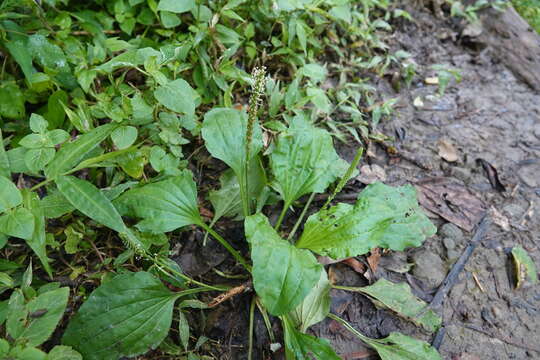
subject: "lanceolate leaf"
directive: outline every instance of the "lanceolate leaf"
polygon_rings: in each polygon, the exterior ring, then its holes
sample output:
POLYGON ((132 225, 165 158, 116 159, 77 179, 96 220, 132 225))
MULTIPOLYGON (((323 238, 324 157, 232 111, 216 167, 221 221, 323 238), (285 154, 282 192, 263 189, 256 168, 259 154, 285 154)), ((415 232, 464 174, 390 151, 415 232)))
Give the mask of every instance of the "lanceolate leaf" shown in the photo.
POLYGON ((129 190, 119 197, 114 203, 121 213, 125 215, 143 219, 136 226, 139 230, 149 232, 159 233, 171 231, 187 225, 194 224, 198 225, 202 223, 198 209, 197 202, 197 195, 196 186, 194 182, 190 171, 185 170, 178 176, 172 177, 166 180, 153 183, 129 190))
POLYGON ((309 217, 305 224, 304 231, 296 246, 300 248, 307 248, 320 254, 329 256, 336 259, 360 255, 366 253, 375 247, 388 248, 401 251, 408 247, 415 247, 420 246, 424 239, 434 234, 437 230, 418 205, 415 189, 409 185, 398 187, 391 187, 378 182, 368 186, 360 195, 356 204, 352 205, 341 203, 327 210, 323 210, 309 217))
POLYGON ((413 295, 409 286, 405 283, 396 284, 385 279, 381 278, 377 282, 370 286, 355 288, 360 292, 369 296, 376 305, 387 308, 425 328, 427 330, 432 332, 437 330, 441 323, 442 319, 434 312, 430 309, 426 311, 428 304, 413 295))
POLYGON ((172 320, 173 305, 178 296, 170 291, 157 279, 148 272, 138 272, 119 275, 94 290, 69 323, 62 340, 63 344, 71 346, 83 355, 84 359, 91 360, 102 360, 117 359, 123 356, 130 357, 143 353, 158 346, 168 333, 172 320))
POLYGON ((39 197, 36 193, 31 192, 27 189, 23 189, 24 207, 33 215, 34 221, 34 226, 32 236, 26 239, 27 243, 38 257, 44 268, 50 277, 52 278, 52 270, 49 264, 49 260, 47 256, 46 249, 45 219, 44 214, 39 197))
POLYGON ((45 170, 45 175, 49 178, 53 179, 76 166, 88 153, 99 145, 102 141, 106 139, 117 126, 113 124, 108 124, 100 126, 85 134, 80 136, 78 139, 70 143, 63 144, 51 163, 47 167, 45 170))
POLYGON ((330 305, 331 301, 330 296, 330 290, 331 288, 325 268, 321 269, 319 281, 306 297, 300 305, 289 314, 291 320, 300 331, 306 332, 309 327, 323 320, 328 314, 330 310, 330 305))
MULTIPOLYGON (((205 114, 202 131, 202 135, 205 141, 206 149, 215 157, 223 161, 232 168, 239 179, 242 176, 245 165, 246 155, 246 139, 247 113, 233 109, 215 108, 205 114)), ((255 123, 250 148, 250 158, 255 157, 262 148, 262 133, 258 123, 255 123)))
POLYGON ((344 175, 348 167, 347 163, 339 157, 334 149, 331 136, 327 131, 315 127, 302 115, 297 115, 291 122, 290 128, 279 136, 275 148, 270 157, 270 163, 275 180, 271 184, 281 195, 287 206, 303 195, 314 192, 321 193, 325 191, 329 184, 344 175))
POLYGON ((297 249, 287 241, 282 239, 270 225, 267 218, 261 214, 246 217, 245 222, 246 236, 251 246, 251 255, 253 262, 252 276, 255 289, 268 311, 276 316, 285 314, 296 308, 309 293, 319 280, 322 267, 310 251, 297 249))
POLYGON ((284 316, 282 319, 284 329, 285 351, 287 360, 310 360, 314 359, 319 360, 340 360, 340 357, 335 353, 330 344, 326 339, 319 338, 309 335, 297 330, 294 326, 291 320, 284 316))
POLYGON ((63 196, 78 210, 95 221, 121 233, 126 232, 126 227, 120 215, 116 209, 103 193, 90 182, 71 176, 60 176, 56 181, 58 187, 63 196))
POLYGON ((18 205, 22 202, 22 197, 20 192, 18 188, 9 179, 5 177, 0 175, 0 213, 1 213, 18 205))

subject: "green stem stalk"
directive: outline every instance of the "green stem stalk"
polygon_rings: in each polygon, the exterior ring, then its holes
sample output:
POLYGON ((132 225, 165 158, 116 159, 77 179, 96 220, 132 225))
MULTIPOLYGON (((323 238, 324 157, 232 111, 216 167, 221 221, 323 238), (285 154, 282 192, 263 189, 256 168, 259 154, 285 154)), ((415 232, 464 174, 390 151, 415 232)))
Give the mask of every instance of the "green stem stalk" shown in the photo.
POLYGON ((342 325, 348 330, 351 332, 361 340, 366 343, 369 344, 369 342, 374 340, 367 337, 359 332, 351 325, 345 320, 332 313, 328 313, 328 317, 336 321, 342 325))
POLYGON ((312 193, 309 198, 304 207, 301 213, 292 230, 288 236, 287 241, 288 239, 290 242, 306 214, 309 207, 314 198, 315 194, 316 193, 312 193))
POLYGON ((284 205, 279 217, 274 227, 275 230, 277 231, 281 225, 281 224, 288 209, 290 205, 286 203, 284 203, 284 205))
POLYGON ((247 262, 242 256, 242 255, 235 250, 228 242, 205 223, 200 223, 202 224, 199 224, 202 228, 208 232, 223 246, 228 250, 239 263, 243 265, 245 269, 251 272, 251 267, 247 262))
POLYGON ((161 271, 165 273, 171 277, 171 273, 183 279, 188 283, 192 283, 197 285, 203 288, 214 291, 227 291, 230 287, 216 286, 208 285, 193 279, 171 268, 165 263, 164 263, 159 259, 152 259, 151 257, 147 256, 148 259, 154 262, 155 266, 161 271))

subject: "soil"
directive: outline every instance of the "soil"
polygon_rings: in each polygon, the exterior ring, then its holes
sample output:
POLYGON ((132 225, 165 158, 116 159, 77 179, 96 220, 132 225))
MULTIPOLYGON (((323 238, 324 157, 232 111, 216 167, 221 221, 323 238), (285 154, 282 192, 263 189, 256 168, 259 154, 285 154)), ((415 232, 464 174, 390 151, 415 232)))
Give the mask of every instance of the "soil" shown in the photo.
MULTIPOLYGON (((441 217, 431 207, 429 213, 439 230, 437 235, 427 240, 422 247, 401 253, 383 252, 377 269, 361 274, 342 263, 327 265, 330 278, 338 285, 365 286, 381 277, 394 281, 407 281, 417 296, 429 302, 451 267, 471 240, 475 226, 487 210, 491 220, 487 234, 473 253, 454 286, 445 298, 441 312, 444 328, 440 353, 444 359, 540 359, 540 287, 527 285, 516 290, 510 251, 513 246, 522 245, 540 267, 540 96, 501 63, 491 47, 458 36, 456 21, 436 18, 427 11, 409 8, 415 23, 403 24, 390 41, 395 50, 402 49, 411 53, 420 70, 418 81, 396 93, 389 80, 381 79, 376 85, 385 98, 399 98, 395 115, 379 125, 381 133, 395 138, 395 142, 371 145, 361 165, 379 165, 388 184, 396 185, 434 181, 443 190, 447 186, 464 201, 456 202, 451 197, 439 213, 461 212, 462 221, 452 221, 452 214, 441 217), (445 64, 461 70, 462 80, 451 84, 443 96, 437 97, 437 85, 425 85, 424 79, 435 75, 429 67, 433 64, 445 64), (422 108, 412 105, 419 96, 423 101, 422 108)), ((208 312, 199 330, 215 341, 207 343, 207 352, 220 359, 247 359, 248 318, 251 294, 237 296, 208 312)), ((332 312, 344 318, 365 335, 378 339, 396 331, 431 342, 435 336, 385 310, 378 309, 363 295, 332 289, 332 312)), ((328 319, 310 328, 313 334, 330 340, 337 352, 345 359, 375 359, 374 353, 332 320, 328 319)), ((222 251, 216 252, 215 263, 202 265, 192 257, 203 251, 194 244, 182 248, 178 260, 188 272, 212 278, 212 266, 232 273, 222 251)), ((283 351, 269 352, 270 339, 261 316, 255 312, 255 359, 283 359, 283 351)), ((356 194, 365 185, 356 179, 345 188, 347 194, 356 194)), ((350 161, 356 150, 352 145, 341 145, 340 154, 350 161)), ((231 228, 229 238, 239 238, 235 245, 241 246, 242 234, 231 228)), ((279 324, 274 321, 274 330, 279 337, 279 324)))

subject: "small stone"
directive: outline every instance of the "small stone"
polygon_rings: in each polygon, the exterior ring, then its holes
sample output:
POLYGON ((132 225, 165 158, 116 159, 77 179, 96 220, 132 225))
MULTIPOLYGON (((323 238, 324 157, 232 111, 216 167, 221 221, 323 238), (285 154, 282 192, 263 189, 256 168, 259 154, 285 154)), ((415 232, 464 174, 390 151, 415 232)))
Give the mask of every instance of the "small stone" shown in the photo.
POLYGON ((469 169, 460 167, 451 167, 451 175, 456 178, 464 182, 466 182, 470 181, 472 177, 471 172, 469 169))
POLYGON ((449 238, 451 238, 458 242, 463 239, 463 233, 461 229, 452 223, 447 223, 443 225, 442 225, 440 229, 439 230, 439 235, 449 238))
POLYGON ((443 243, 445 247, 447 250, 451 250, 455 249, 456 245, 455 241, 450 237, 447 237, 443 238, 443 243))
POLYGON ((371 184, 378 181, 384 182, 386 179, 386 174, 383 168, 376 164, 366 165, 362 166, 360 170, 360 174, 357 176, 357 180, 365 184, 371 184))
POLYGON ((450 263, 454 263, 461 255, 462 254, 458 251, 454 250, 448 250, 447 253, 447 258, 450 263))
POLYGON ((540 138, 540 124, 536 124, 534 127, 534 134, 539 140, 540 138))
POLYGON ((436 254, 428 250, 421 250, 413 255, 413 259, 415 266, 413 270, 413 274, 431 288, 438 287, 444 280, 446 276, 446 269, 443 260, 436 254))
POLYGON ((523 166, 518 170, 518 174, 520 179, 528 186, 533 188, 540 187, 540 162, 536 162, 531 164, 523 166))

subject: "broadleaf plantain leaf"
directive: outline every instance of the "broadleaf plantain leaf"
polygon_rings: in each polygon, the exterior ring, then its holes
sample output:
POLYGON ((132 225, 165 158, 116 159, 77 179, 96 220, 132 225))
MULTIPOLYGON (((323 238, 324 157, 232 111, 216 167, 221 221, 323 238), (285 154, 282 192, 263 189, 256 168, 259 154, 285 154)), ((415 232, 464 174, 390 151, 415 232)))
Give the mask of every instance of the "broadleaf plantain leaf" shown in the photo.
POLYGON ((270 313, 277 316, 285 314, 296 308, 309 293, 319 280, 322 267, 311 252, 296 248, 287 241, 282 239, 270 225, 267 218, 262 213, 245 218, 245 226, 246 236, 251 247, 251 255, 253 262, 252 276, 255 289, 257 293, 261 298, 262 302, 270 313))
POLYGON ((377 306, 384 307, 389 309, 423 327, 430 332, 436 331, 440 327, 442 320, 434 311, 430 309, 426 311, 427 304, 413 295, 409 286, 405 283, 394 283, 382 278, 370 286, 355 288, 358 292, 368 295, 377 306))
POLYGON ((71 346, 83 355, 83 359, 94 360, 118 359, 123 356, 130 357, 135 356, 157 347, 166 336, 171 325, 174 302, 178 296, 170 291, 156 278, 148 272, 139 272, 119 275, 95 289, 81 307, 78 312, 70 321, 62 339, 63 344, 71 346))
POLYGON ((303 195, 310 193, 323 193, 329 185, 338 178, 344 175, 348 168, 348 163, 338 156, 333 146, 332 137, 327 131, 317 128, 308 122, 304 115, 298 115, 292 119, 289 129, 279 135, 275 148, 270 156, 270 164, 274 178, 271 185, 282 197, 287 207, 303 195))
POLYGON ((376 340, 374 339, 364 338, 363 340, 377 351, 382 360, 441 360, 442 358, 435 348, 431 347, 428 343, 405 335, 397 332, 393 332, 385 338, 376 340))
MULTIPOLYGON (((232 168, 238 178, 241 178, 244 170, 246 157, 246 141, 247 113, 238 110, 222 108, 215 108, 205 114, 202 130, 202 134, 207 149, 213 156, 223 161, 232 168)), ((258 123, 255 123, 253 129, 253 135, 250 147, 250 160, 257 155, 262 148, 262 133, 258 123)))
POLYGON ((160 233, 172 231, 184 226, 192 224, 200 225, 202 221, 198 210, 196 185, 189 170, 184 170, 181 175, 172 177, 165 180, 144 185, 140 187, 131 189, 126 192, 113 202, 121 213, 125 215, 144 219, 135 226, 141 231, 146 232, 160 233))
POLYGON ((331 285, 330 285, 326 271, 321 269, 319 280, 315 286, 304 299, 301 304, 288 315, 290 319, 301 332, 306 332, 309 327, 325 319, 330 310, 330 302, 331 304, 330 293, 331 285))
POLYGON ((319 360, 340 360, 340 357, 335 353, 327 339, 318 338, 304 333, 296 329, 290 319, 285 316, 282 319, 284 329, 285 351, 287 360, 310 360, 314 359, 319 360))
POLYGON ((378 182, 368 186, 360 195, 355 205, 341 203, 328 209, 323 210, 310 216, 306 222, 303 233, 296 246, 300 248, 307 248, 319 254, 329 256, 336 259, 343 258, 365 254, 373 248, 378 247, 401 251, 408 247, 417 247, 428 237, 436 233, 436 229, 418 205, 415 189, 409 185, 398 187, 391 187, 378 182))

